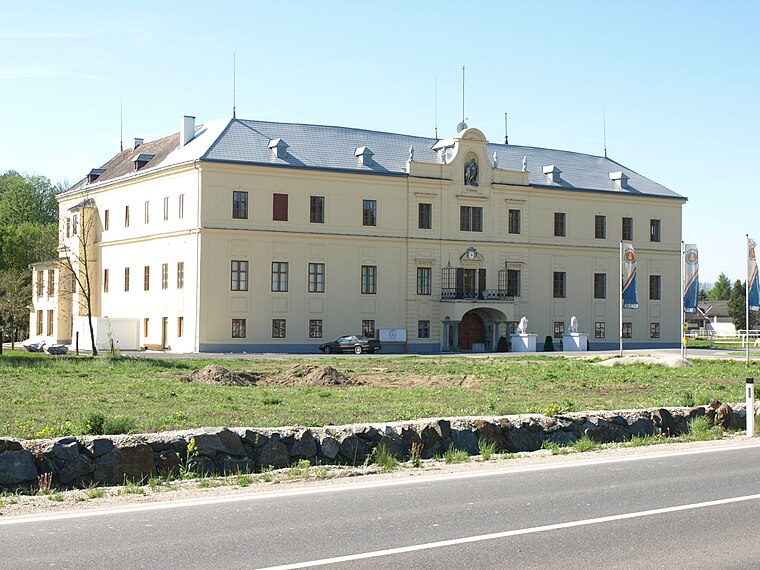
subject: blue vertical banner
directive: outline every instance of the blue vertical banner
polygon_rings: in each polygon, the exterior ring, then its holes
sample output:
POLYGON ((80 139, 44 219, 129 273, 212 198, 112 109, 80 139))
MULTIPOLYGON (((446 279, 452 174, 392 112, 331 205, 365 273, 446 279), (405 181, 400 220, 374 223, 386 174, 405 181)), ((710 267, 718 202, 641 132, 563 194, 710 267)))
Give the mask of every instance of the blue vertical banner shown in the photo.
POLYGON ((638 308, 638 303, 636 283, 636 257, 632 244, 624 242, 622 248, 622 293, 623 307, 627 309, 633 309, 638 308))
POLYGON ((748 264, 747 273, 747 299, 748 309, 754 313, 760 310, 760 291, 758 287, 758 271, 755 248, 756 248, 756 242, 748 237, 748 255, 747 260, 748 264))
POLYGON ((683 269, 683 281, 684 285, 683 298, 684 313, 697 313, 699 285, 698 270, 699 272, 699 261, 698 250, 696 244, 685 244, 684 250, 683 269))

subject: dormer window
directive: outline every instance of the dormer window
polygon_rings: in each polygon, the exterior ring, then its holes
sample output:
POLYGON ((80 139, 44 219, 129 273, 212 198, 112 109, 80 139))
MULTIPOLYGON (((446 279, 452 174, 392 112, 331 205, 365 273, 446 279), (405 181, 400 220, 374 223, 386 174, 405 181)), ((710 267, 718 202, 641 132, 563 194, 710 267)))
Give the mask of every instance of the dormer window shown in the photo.
POLYGON ((561 179, 560 176, 562 171, 554 165, 543 166, 543 174, 545 174, 547 178, 547 182, 552 183, 561 183, 561 179))
POLYGON ((270 140, 268 147, 272 152, 274 157, 279 159, 283 159, 287 158, 287 150, 289 146, 285 141, 280 138, 270 140))
POLYGON ((628 189, 628 181, 629 177, 621 171, 622 172, 617 172, 609 173, 610 180, 614 182, 616 186, 620 189, 628 189))
POLYGON ((90 184, 96 181, 105 171, 104 169, 93 169, 88 173, 87 178, 87 183, 90 184))
POLYGON ((148 163, 155 155, 151 154, 141 153, 133 159, 134 171, 138 171, 148 163))
POLYGON ((356 149, 355 154, 360 164, 366 166, 372 166, 373 162, 373 153, 367 146, 363 146, 356 149))

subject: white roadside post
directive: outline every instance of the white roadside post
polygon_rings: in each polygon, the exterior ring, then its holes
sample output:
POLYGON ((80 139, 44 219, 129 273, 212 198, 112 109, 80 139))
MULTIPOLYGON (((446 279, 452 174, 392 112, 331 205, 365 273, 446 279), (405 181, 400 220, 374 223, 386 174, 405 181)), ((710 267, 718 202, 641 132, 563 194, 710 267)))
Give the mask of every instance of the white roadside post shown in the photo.
POLYGON ((754 409, 754 378, 746 378, 746 417, 747 437, 754 437, 755 412, 754 409))

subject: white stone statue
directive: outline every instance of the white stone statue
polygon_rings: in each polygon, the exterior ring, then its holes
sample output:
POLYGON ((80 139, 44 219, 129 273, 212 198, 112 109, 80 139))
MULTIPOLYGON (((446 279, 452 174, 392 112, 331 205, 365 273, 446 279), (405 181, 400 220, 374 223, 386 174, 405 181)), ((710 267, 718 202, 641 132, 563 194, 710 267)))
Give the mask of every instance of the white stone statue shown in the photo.
POLYGON ((498 168, 498 159, 496 151, 494 151, 493 156, 493 168, 498 168))
POLYGON ((408 161, 410 162, 414 160, 414 147, 412 144, 409 148, 409 150, 408 161))
POLYGON ((525 335, 523 334, 528 334, 527 329, 528 331, 528 320, 524 315, 519 322, 516 332, 516 334, 525 335))
POLYGON ((522 163, 522 172, 527 172, 527 156, 524 156, 522 163))
POLYGON ((578 323, 576 316, 572 316, 570 322, 570 324, 567 331, 569 333, 577 333, 579 332, 578 323))

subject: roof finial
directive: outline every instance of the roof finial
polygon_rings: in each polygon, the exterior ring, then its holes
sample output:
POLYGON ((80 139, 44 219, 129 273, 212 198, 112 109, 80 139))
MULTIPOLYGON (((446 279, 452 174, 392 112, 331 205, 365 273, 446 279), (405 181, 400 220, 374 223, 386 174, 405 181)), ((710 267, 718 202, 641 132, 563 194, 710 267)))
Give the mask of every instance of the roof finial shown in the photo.
POLYGON ((232 116, 234 120, 236 117, 236 55, 233 51, 233 114, 232 116))
POLYGON ((124 151, 123 146, 123 99, 124 98, 120 99, 120 152, 124 151))
POLYGON ((435 139, 438 140, 438 112, 437 114, 438 109, 437 86, 437 76, 435 76, 435 125, 434 123, 435 129, 435 139))
POLYGON ((505 127, 505 143, 503 144, 507 145, 509 144, 508 139, 508 124, 507 119, 508 115, 505 111, 504 117, 505 127))
POLYGON ((603 105, 603 130, 604 152, 604 157, 607 158, 606 134, 606 118, 605 109, 603 105))

